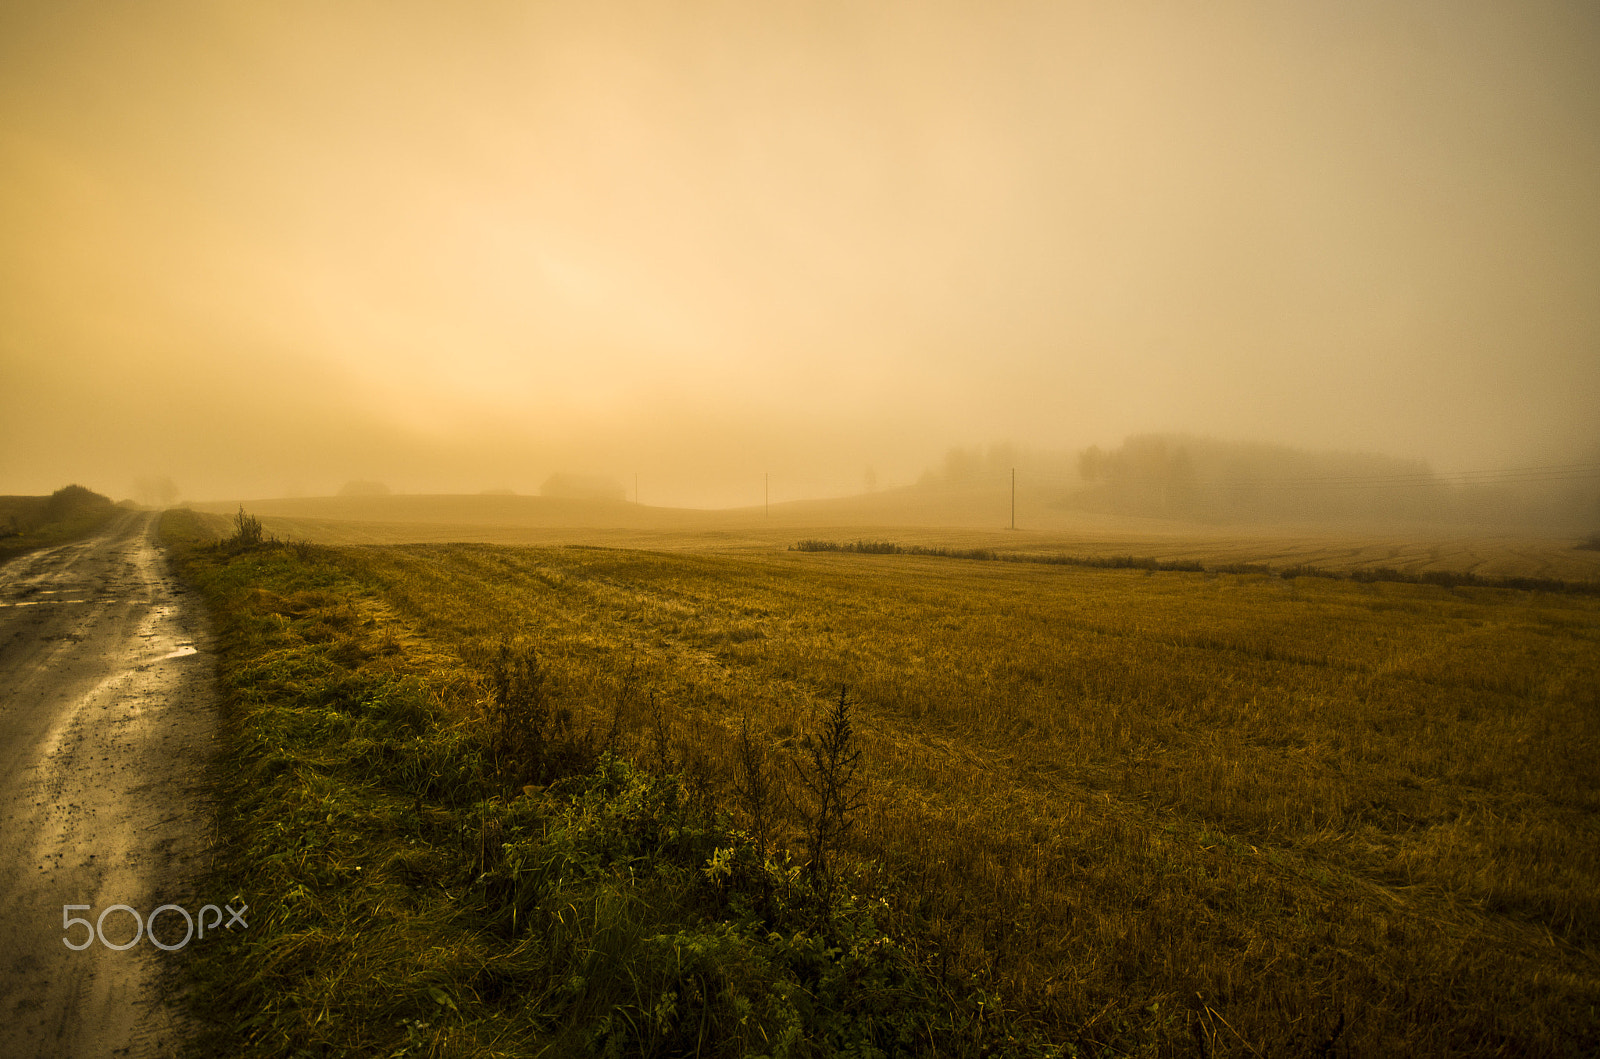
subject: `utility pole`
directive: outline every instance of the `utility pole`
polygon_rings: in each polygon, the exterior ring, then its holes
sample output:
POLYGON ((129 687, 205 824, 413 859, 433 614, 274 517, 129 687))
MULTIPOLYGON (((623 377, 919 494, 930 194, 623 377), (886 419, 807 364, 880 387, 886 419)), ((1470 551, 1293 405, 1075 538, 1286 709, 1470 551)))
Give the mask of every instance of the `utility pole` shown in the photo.
POLYGON ((1016 528, 1015 517, 1015 493, 1016 489, 1015 468, 1013 467, 1011 473, 1011 523, 1010 527, 1013 532, 1016 528))
POLYGON ((765 514, 767 518, 770 518, 770 472, 764 472, 764 496, 765 514))
POLYGON ((639 498, 638 475, 636 472, 634 476, 635 484, 635 501, 636 507, 639 503, 639 498))

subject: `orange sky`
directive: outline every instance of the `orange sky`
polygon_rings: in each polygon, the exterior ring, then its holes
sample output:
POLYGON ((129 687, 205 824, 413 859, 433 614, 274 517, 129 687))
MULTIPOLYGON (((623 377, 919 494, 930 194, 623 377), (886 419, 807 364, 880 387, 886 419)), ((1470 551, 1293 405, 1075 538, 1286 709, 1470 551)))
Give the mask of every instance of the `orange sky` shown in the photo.
POLYGON ((122 497, 140 476, 167 474, 193 499, 327 492, 356 477, 411 491, 534 490, 553 470, 643 477, 657 503, 753 503, 769 470, 779 497, 856 490, 870 465, 885 486, 911 480, 950 446, 1001 442, 1066 449, 1161 429, 1424 457, 1445 471, 1561 459, 1594 449, 1600 413, 1600 9, 1589 3, 1024 4, 0 3, 0 493, 45 492, 73 479, 122 497))

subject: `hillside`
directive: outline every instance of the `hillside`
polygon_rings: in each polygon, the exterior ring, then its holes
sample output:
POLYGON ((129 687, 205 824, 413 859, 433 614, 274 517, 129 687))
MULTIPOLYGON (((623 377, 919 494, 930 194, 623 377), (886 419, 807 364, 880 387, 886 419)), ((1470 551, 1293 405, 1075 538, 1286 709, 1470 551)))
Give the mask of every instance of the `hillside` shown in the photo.
POLYGON ((70 540, 88 533, 105 522, 117 509, 108 498, 79 485, 68 485, 48 496, 0 496, 0 562, 25 552, 70 540))
MULTIPOLYGON (((534 497, 466 495, 301 498, 245 501, 272 535, 335 545, 460 542, 523 545, 579 544, 659 550, 783 550, 803 539, 890 540, 907 545, 993 549, 1010 553, 1087 556, 1128 556, 1211 565, 1263 563, 1276 567, 1313 566, 1337 572, 1390 567, 1417 574, 1433 571, 1600 582, 1600 551, 1581 547, 1583 537, 1434 529, 1337 531, 1286 523, 1230 525, 1066 509, 1032 497, 1019 485, 1016 531, 1008 530, 1009 482, 1004 490, 986 484, 922 485, 845 498, 774 504, 769 517, 761 508, 714 511, 534 497)), ((215 521, 217 534, 241 505, 234 501, 194 505, 215 521)))

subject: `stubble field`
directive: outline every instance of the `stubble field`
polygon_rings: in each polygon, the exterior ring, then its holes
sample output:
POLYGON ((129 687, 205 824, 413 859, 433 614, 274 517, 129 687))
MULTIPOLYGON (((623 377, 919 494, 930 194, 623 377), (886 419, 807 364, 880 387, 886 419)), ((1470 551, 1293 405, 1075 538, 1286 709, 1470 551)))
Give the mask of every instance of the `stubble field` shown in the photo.
MULTIPOLYGON (((553 697, 585 724, 616 727, 621 748, 641 763, 666 765, 741 821, 739 731, 746 723, 778 777, 789 777, 842 688, 856 705, 864 752, 864 801, 847 844, 868 889, 887 895, 939 975, 979 985, 1058 1039, 1170 1054, 1508 1054, 1582 1054, 1600 1048, 1600 600, 1591 595, 1243 574, 1102 569, 878 554, 426 544, 337 548, 318 552, 359 590, 395 653, 470 659, 507 635, 535 643, 553 697)), ((314 624, 346 603, 314 599, 294 615, 314 624)), ((803 856, 794 807, 780 810, 780 831, 803 856)))
POLYGON ((537 638, 571 700, 603 713, 628 679, 663 703, 668 734, 722 786, 731 786, 735 729, 744 714, 778 753, 809 730, 841 685, 863 706, 869 799, 856 836, 856 852, 882 862, 895 890, 927 910, 956 960, 997 974, 1004 992, 1071 1017, 1162 1008, 1193 1011, 1206 1031, 1261 1042, 1332 1034, 1342 1017, 1350 1040, 1453 1051, 1593 1035, 1600 895, 1600 608, 1592 598, 1251 576, 1021 568, 938 558, 802 553, 739 557, 559 549, 400 547, 352 554, 396 608, 433 638, 459 644, 508 631, 537 638))

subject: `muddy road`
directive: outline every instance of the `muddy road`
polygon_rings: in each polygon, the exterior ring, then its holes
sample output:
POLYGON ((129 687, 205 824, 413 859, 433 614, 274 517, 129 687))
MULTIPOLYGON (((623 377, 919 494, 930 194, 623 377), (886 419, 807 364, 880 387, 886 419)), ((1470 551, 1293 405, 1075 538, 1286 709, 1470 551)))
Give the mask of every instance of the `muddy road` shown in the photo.
MULTIPOLYGON (((162 975, 180 953, 157 948, 147 930, 131 945, 137 923, 161 905, 176 905, 193 916, 207 903, 223 905, 227 896, 199 893, 212 822, 203 782, 216 737, 213 665, 198 607, 183 593, 157 544, 155 515, 124 512, 96 537, 19 557, 0 567, 0 1056, 153 1056, 173 1053, 183 1025, 162 1003, 162 975), (64 926, 64 916, 89 922, 64 926)), ((170 909, 159 916, 156 939, 175 946, 186 933, 183 916, 170 909)))

